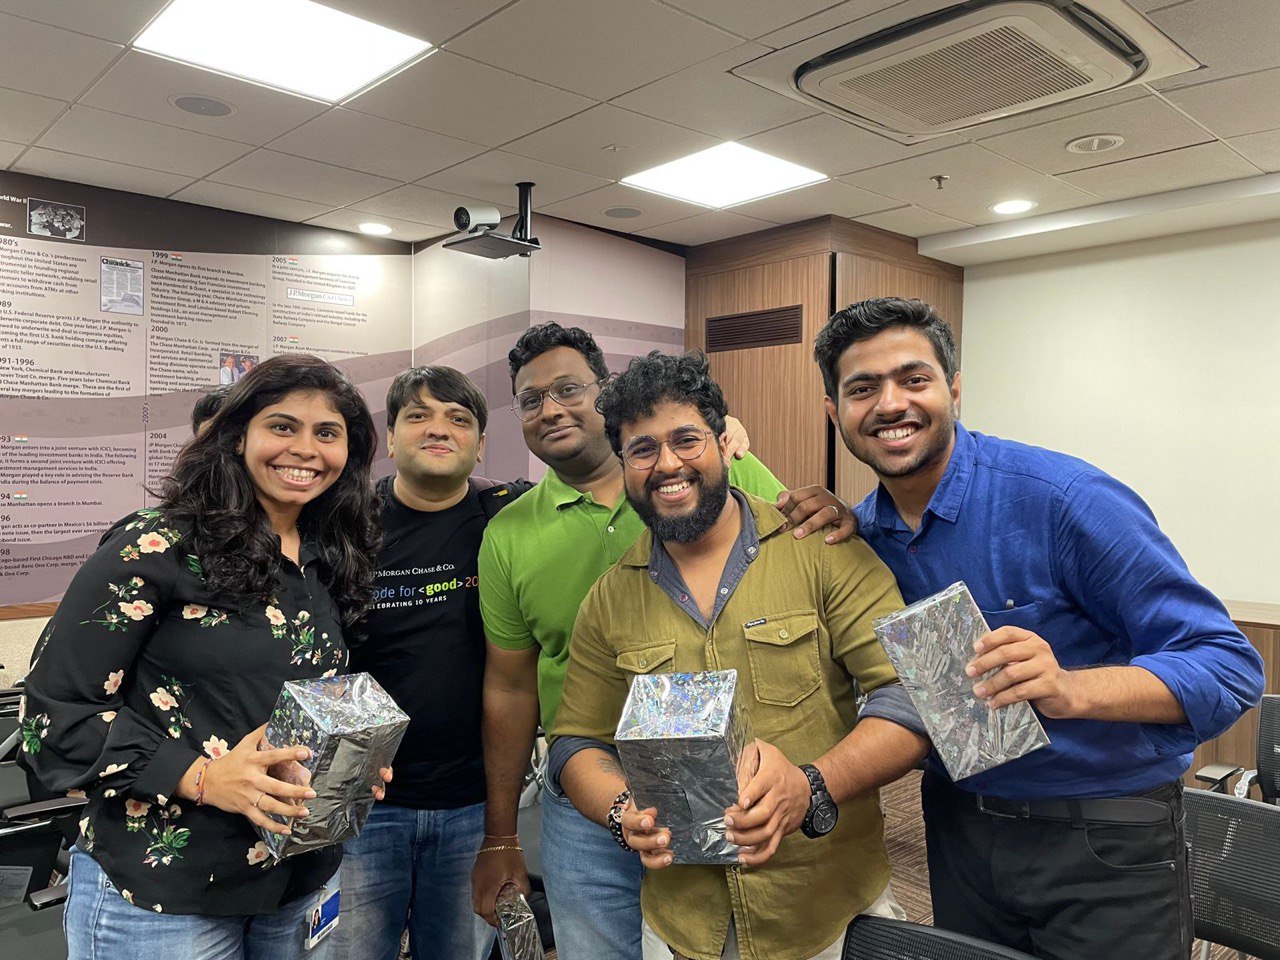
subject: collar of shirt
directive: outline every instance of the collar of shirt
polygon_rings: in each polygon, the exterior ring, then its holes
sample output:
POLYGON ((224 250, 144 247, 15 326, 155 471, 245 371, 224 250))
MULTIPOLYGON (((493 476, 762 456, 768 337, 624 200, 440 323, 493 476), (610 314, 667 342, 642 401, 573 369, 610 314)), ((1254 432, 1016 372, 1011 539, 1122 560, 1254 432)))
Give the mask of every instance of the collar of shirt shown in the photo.
MULTIPOLYGON (((973 473, 976 455, 976 445, 970 433, 957 421, 955 425, 955 442, 948 465, 941 480, 932 495, 925 511, 925 516, 932 515, 950 523, 955 523, 968 490, 973 473)), ((876 490, 876 522, 884 530, 912 532, 901 518, 891 496, 881 483, 876 490)), ((921 530, 925 527, 922 521, 921 530)))

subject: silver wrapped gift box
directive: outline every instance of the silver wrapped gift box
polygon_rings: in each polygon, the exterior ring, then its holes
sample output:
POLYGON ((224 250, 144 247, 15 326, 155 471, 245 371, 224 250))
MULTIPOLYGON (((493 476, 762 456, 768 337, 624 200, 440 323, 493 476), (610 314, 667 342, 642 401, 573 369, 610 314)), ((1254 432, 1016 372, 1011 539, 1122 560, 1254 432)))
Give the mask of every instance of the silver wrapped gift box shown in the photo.
POLYGON ((972 692, 975 683, 998 672, 993 670, 981 677, 967 677, 965 668, 975 655, 975 644, 989 629, 967 586, 961 581, 875 622, 874 629, 930 735, 935 749, 952 780, 961 780, 1032 752, 1048 744, 1049 739, 1032 707, 1023 701, 993 711, 972 692))
POLYGON ((526 898, 514 884, 506 884, 500 891, 496 900, 495 911, 499 922, 498 938, 502 960, 544 960, 545 956, 536 918, 526 898))
POLYGON ((710 672, 638 675, 634 678, 614 739, 637 809, 657 808, 657 823, 669 829, 674 864, 736 864, 739 847, 725 839, 724 810, 735 804, 756 763, 756 751, 748 717, 739 690, 736 670, 710 672))
POLYGON ((382 783, 380 769, 390 766, 410 719, 368 673, 358 673, 337 677, 285 682, 271 715, 266 734, 267 744, 274 748, 302 745, 311 749, 310 758, 299 763, 310 772, 310 785, 318 796, 304 802, 310 815, 292 821, 272 814, 276 821, 290 824, 292 833, 286 836, 258 829, 276 860, 357 837, 375 801, 371 790, 382 783))

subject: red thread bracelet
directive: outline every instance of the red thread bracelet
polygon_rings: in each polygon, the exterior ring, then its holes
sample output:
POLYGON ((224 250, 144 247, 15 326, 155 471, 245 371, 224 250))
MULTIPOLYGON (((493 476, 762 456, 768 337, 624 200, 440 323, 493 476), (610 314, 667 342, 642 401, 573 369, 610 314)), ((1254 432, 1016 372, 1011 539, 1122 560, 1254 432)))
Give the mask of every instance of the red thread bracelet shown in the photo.
POLYGON ((203 778, 208 766, 214 758, 204 758, 204 762, 197 774, 195 788, 196 793, 195 798, 195 802, 197 806, 202 806, 204 801, 204 789, 203 778))

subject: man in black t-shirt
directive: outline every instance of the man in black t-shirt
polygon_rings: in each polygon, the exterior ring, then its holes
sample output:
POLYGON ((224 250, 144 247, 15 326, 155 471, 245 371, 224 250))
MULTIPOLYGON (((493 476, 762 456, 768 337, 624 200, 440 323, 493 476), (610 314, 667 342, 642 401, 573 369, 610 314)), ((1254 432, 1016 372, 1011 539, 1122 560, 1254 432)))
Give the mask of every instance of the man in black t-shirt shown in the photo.
POLYGON ((494 931, 472 912, 470 873, 483 837, 485 788, 481 727, 485 641, 479 608, 477 559, 487 519, 529 486, 521 482, 487 487, 469 477, 483 454, 488 402, 477 386, 463 374, 446 366, 409 368, 392 382, 387 398, 388 446, 397 474, 378 482, 383 540, 379 556, 373 608, 367 618, 367 639, 351 648, 351 671, 369 671, 411 719, 394 763, 395 775, 384 802, 375 806, 359 838, 345 845, 341 877, 341 920, 333 936, 333 960, 395 960, 406 925, 414 960, 479 960, 489 955, 494 931))

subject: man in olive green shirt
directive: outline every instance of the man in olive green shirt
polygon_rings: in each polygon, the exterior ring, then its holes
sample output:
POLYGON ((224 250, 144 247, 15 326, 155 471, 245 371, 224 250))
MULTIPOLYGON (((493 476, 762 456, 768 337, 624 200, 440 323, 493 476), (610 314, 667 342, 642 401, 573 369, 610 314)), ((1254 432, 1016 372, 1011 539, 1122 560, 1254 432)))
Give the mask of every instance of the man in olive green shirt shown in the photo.
MULTIPOLYGON (((514 882, 528 890, 524 863, 515 836, 518 799, 539 718, 550 730, 559 707, 573 621, 585 595, 597 578, 632 545, 645 527, 623 495, 622 465, 605 437, 604 422, 594 406, 610 376, 601 350, 587 331, 546 323, 525 331, 509 355, 515 410, 530 451, 552 468, 538 485, 500 513, 487 527, 479 563, 481 609, 489 642, 485 679, 483 724, 488 795, 484 841, 473 872, 473 900, 476 911, 492 923, 494 898, 503 883, 514 882)), ((607 832, 581 816, 555 788, 544 792, 542 804, 542 866, 560 960, 639 960, 641 929, 639 898, 641 871, 636 859, 615 847, 607 832)), ((798 537, 832 521, 838 525, 825 539, 832 543, 852 533, 847 508, 827 492, 812 486, 783 495, 798 537)), ((772 501, 784 488, 760 462, 749 455, 732 462, 735 483, 772 501)))
POLYGON ((884 904, 889 873, 875 788, 899 777, 922 759, 929 744, 872 629, 872 621, 904 605, 888 570, 861 541, 829 547, 780 535, 786 519, 771 504, 731 487, 724 438, 725 401, 700 352, 673 358, 656 354, 634 361, 600 401, 607 436, 623 460, 626 497, 650 530, 595 584, 581 608, 569 647, 569 666, 555 726, 550 768, 583 816, 607 825, 646 869, 641 901, 646 924, 645 959, 674 955, 701 960, 804 960, 839 956, 844 929, 855 913, 884 904), (759 751, 759 766, 726 814, 727 839, 741 847, 738 867, 671 865, 661 809, 636 810, 611 746, 632 677, 638 674, 736 669, 759 751), (856 715, 856 686, 869 696, 860 718, 856 715))

